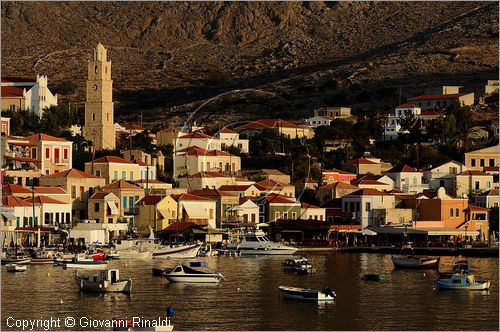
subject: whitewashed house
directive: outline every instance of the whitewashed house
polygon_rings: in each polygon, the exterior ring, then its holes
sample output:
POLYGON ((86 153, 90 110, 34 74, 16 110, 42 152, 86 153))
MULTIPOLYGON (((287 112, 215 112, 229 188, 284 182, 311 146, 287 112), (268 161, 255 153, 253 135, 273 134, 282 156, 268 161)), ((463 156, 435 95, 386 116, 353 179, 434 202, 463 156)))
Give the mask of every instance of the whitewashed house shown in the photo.
POLYGON ((436 167, 428 169, 423 172, 423 179, 424 183, 429 184, 429 188, 435 190, 439 189, 441 187, 445 188, 447 194, 454 194, 456 177, 459 174, 469 169, 463 164, 459 162, 452 160, 436 167))

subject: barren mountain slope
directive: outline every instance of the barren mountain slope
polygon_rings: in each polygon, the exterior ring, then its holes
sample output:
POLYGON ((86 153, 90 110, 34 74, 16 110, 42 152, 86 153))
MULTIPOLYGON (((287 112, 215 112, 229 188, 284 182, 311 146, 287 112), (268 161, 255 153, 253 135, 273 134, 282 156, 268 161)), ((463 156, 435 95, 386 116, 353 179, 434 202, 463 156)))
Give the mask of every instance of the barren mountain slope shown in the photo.
MULTIPOLYGON (((489 78, 496 78, 498 70, 498 2, 492 2, 278 2, 274 3, 264 2, 149 2, 141 3, 117 2, 3 2, 2 7, 2 75, 31 75, 35 73, 47 73, 53 83, 69 80, 78 84, 78 93, 66 98, 83 101, 87 60, 90 56, 92 47, 99 41, 108 47, 113 66, 113 76, 118 115, 122 114, 157 109, 170 110, 175 104, 178 111, 190 110, 202 100, 231 89, 254 88, 275 92, 289 101, 291 110, 303 112, 331 102, 337 92, 335 85, 340 89, 359 82, 361 89, 372 92, 384 87, 403 87, 403 95, 418 92, 425 84, 450 84, 477 85, 489 78)), ((348 102, 364 104, 359 98, 348 102)))

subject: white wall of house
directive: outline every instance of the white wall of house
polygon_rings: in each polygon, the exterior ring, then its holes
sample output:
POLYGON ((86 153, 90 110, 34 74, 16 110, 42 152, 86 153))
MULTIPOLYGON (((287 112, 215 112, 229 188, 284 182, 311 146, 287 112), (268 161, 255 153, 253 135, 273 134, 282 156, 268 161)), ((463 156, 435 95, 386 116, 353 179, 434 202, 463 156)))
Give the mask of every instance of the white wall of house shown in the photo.
POLYGON ((423 173, 421 172, 397 172, 395 173, 386 173, 387 176, 394 180, 394 187, 400 190, 411 193, 421 193, 425 189, 429 187, 425 185, 422 185, 422 181, 423 173))
POLYGON ((68 203, 68 204, 45 203, 41 205, 42 221, 43 222, 42 226, 55 226, 59 224, 67 224, 71 225, 72 217, 72 205, 68 203))
POLYGON ((301 214, 300 219, 309 220, 319 220, 323 221, 326 220, 326 209, 324 208, 314 208, 308 207, 310 208, 301 208, 301 214))
POLYGON ((374 225, 375 224, 374 220, 373 209, 388 209, 395 208, 395 197, 390 195, 380 195, 374 196, 362 195, 347 195, 342 198, 342 211, 345 213, 354 213, 355 218, 359 220, 363 228, 374 225))
POLYGON ((424 172, 423 176, 424 182, 429 184, 430 189, 436 190, 440 187, 444 187, 447 193, 450 194, 454 192, 455 186, 455 181, 456 175, 461 173, 467 170, 467 166, 455 161, 451 161, 431 169, 424 172))
POLYGON ((255 203, 250 200, 247 200, 247 201, 240 205, 239 206, 237 211, 237 215, 241 217, 243 222, 254 223, 258 223, 259 221, 259 207, 255 203))

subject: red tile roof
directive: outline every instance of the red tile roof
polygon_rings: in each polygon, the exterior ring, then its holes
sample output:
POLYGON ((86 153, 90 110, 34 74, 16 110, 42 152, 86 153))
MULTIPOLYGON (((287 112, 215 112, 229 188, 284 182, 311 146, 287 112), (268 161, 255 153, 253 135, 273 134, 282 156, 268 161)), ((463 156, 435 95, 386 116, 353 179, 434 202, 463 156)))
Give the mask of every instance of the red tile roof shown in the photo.
POLYGON ((484 172, 477 170, 467 170, 457 175, 477 176, 492 176, 492 175, 484 173, 484 172))
POLYGON ((310 204, 301 202, 303 203, 301 203, 301 208, 307 209, 312 208, 320 208, 320 207, 310 204))
POLYGON ((102 199, 106 197, 106 196, 112 194, 110 193, 100 191, 95 193, 89 198, 92 199, 102 199))
POLYGON ((499 171, 499 167, 497 166, 485 166, 484 168, 483 166, 483 171, 497 172, 499 171))
POLYGON ((277 194, 271 194, 273 193, 266 195, 266 201, 271 204, 294 204, 296 203, 295 199, 285 196, 277 194))
POLYGON ((166 227, 163 231, 171 231, 182 232, 189 228, 190 227, 195 226, 195 223, 193 222, 175 222, 177 223, 173 223, 166 227))
POLYGON ((220 133, 229 133, 233 134, 236 133, 232 130, 226 127, 222 128, 219 132, 220 133))
POLYGON ((356 158, 358 159, 353 159, 348 161, 347 164, 352 164, 356 165, 363 164, 377 164, 377 163, 365 158, 356 158))
POLYGON ((219 187, 219 190, 224 191, 244 191, 253 185, 223 185, 219 187))
POLYGON ((339 182, 336 182, 322 186, 318 189, 349 189, 358 190, 359 188, 353 185, 342 181, 337 181, 339 182))
POLYGON ((196 146, 192 146, 185 149, 177 151, 180 152, 184 152, 188 155, 203 156, 230 156, 232 155, 228 153, 223 151, 217 150, 207 150, 203 148, 196 146))
POLYGON ((418 170, 405 164, 401 164, 399 165, 394 167, 387 171, 386 173, 393 173, 410 172, 419 172, 418 170))
POLYGON ((351 184, 360 185, 360 184, 371 185, 387 185, 386 183, 380 182, 376 180, 370 179, 362 179, 358 180, 355 180, 351 181, 351 184))
POLYGON ((146 196, 145 196, 134 204, 138 205, 155 205, 159 203, 165 196, 161 195, 148 195, 146 196))
POLYGON ((346 196, 381 196, 388 195, 378 190, 370 188, 364 188, 351 193, 346 196))
POLYGON ((140 187, 133 184, 127 182, 123 180, 118 180, 102 187, 103 190, 112 189, 119 189, 136 190, 140 190, 140 191, 144 190, 144 189, 140 187))
POLYGON ((276 128, 280 128, 278 127, 287 128, 297 128, 298 126, 290 122, 279 119, 261 119, 256 121, 255 121, 241 126, 237 128, 238 130, 249 129, 255 129, 276 128))
POLYGON ((402 104, 396 107, 397 108, 414 108, 419 107, 414 104, 409 103, 405 103, 403 104, 402 104))
MULTIPOLYGON (((35 205, 36 204, 68 204, 55 199, 47 197, 48 196, 38 196, 34 198, 35 205)), ((29 203, 33 203, 33 199, 29 198, 29 199, 24 200, 29 203)))
POLYGON ((16 184, 7 184, 2 187, 2 192, 8 195, 17 194, 32 194, 32 191, 29 189, 23 187, 16 184))
POLYGON ((4 98, 21 97, 23 96, 23 92, 25 88, 26 87, 7 86, 1 86, 1 97, 4 98))
POLYGON ((132 161, 140 166, 150 166, 144 162, 140 160, 134 160, 132 161))
POLYGON ((268 179, 255 183, 255 186, 260 189, 269 189, 271 190, 276 189, 280 189, 285 187, 286 186, 291 186, 291 185, 275 181, 271 179, 268 179))
POLYGON ((50 141, 69 142, 64 139, 52 136, 43 133, 40 133, 25 137, 26 140, 35 141, 50 141))
POLYGON ((458 93, 456 94, 444 94, 426 95, 422 95, 408 99, 408 101, 414 101, 433 100, 439 100, 456 99, 462 96, 469 94, 470 93, 458 93))
POLYGON ((235 194, 224 191, 217 189, 204 189, 200 190, 195 190, 188 193, 196 196, 236 196, 235 194))
POLYGON ((193 133, 187 134, 179 137, 178 139, 189 139, 200 138, 215 139, 215 138, 209 135, 205 134, 201 132, 195 132, 193 133))
MULTIPOLYGON (((121 157, 115 156, 105 156, 94 160, 94 163, 120 163, 133 164, 133 162, 129 160, 127 160, 121 157)), ((90 164, 91 162, 92 161, 88 162, 85 164, 90 164)))
POLYGON ((34 187, 35 194, 67 194, 67 193, 63 188, 57 187, 34 187))
POLYGON ((2 206, 9 207, 28 207, 32 205, 18 197, 12 196, 3 196, 2 199, 2 206))
POLYGON ((213 202, 214 200, 198 196, 190 194, 174 194, 176 195, 172 195, 172 198, 177 201, 203 201, 208 202, 212 201, 213 202))
POLYGON ((131 123, 125 123, 120 125, 127 130, 146 130, 143 127, 137 124, 131 123))
POLYGON ((74 169, 71 169, 60 172, 45 176, 43 177, 55 178, 59 178, 63 177, 70 178, 100 178, 98 177, 88 173, 83 172, 79 170, 72 168, 74 169))

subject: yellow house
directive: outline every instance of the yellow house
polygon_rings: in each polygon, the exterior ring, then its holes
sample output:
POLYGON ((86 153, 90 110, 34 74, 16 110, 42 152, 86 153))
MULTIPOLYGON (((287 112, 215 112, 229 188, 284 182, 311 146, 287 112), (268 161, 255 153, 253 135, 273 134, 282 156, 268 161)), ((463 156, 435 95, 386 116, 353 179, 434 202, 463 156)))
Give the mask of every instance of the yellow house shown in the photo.
POLYGON ((493 175, 484 173, 480 171, 474 170, 467 170, 457 175, 455 183, 456 185, 456 189, 455 193, 456 197, 465 197, 470 194, 478 194, 492 189, 493 183, 493 175))
POLYGON ((89 197, 101 187, 105 186, 105 179, 74 169, 70 169, 65 171, 46 176, 40 177, 40 185, 50 187, 60 187, 70 194, 70 198, 72 205, 72 210, 73 216, 82 219, 87 218, 87 205, 89 197))
POLYGON ((85 172, 105 179, 106 184, 119 180, 130 181, 135 181, 140 179, 140 165, 129 160, 115 156, 105 156, 86 163, 85 164, 85 172))
POLYGON ((481 149, 465 153, 465 164, 468 169, 473 170, 485 171, 491 168, 496 168, 498 171, 499 165, 499 145, 488 147, 481 149))
POLYGON ((88 199, 88 219, 97 221, 95 223, 101 223, 116 224, 120 216, 119 207, 120 203, 120 199, 116 195, 112 193, 102 192, 97 192, 88 199))
POLYGON ((226 174, 234 174, 241 169, 241 159, 239 156, 235 156, 223 151, 215 150, 208 150, 194 146, 177 152, 174 158, 174 165, 173 174, 174 178, 193 174, 206 171, 219 172, 226 174))
POLYGON ((176 145, 176 141, 180 136, 185 135, 185 133, 175 128, 165 128, 156 133, 157 139, 157 145, 171 145, 175 147, 176 145))
POLYGON ((177 220, 178 208, 178 203, 170 195, 166 196, 160 195, 148 195, 136 202, 136 206, 138 213, 135 218, 134 222, 138 232, 142 235, 146 235, 150 233, 150 227, 155 231, 159 231, 165 229, 171 223, 177 220))
POLYGON ((120 200, 120 216, 130 215, 134 214, 135 201, 136 202, 144 196, 144 189, 135 185, 122 180, 118 180, 107 185, 101 188, 100 192, 111 192, 115 194, 120 200))

